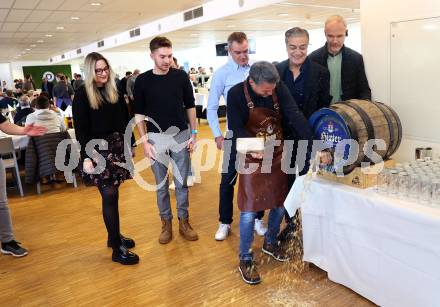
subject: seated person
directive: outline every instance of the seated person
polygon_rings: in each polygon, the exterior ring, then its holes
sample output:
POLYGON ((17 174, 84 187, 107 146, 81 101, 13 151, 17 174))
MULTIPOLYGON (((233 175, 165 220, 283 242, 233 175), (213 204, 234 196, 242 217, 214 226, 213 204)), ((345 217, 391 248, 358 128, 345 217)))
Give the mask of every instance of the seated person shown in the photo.
POLYGON ((30 104, 30 100, 28 96, 26 95, 22 95, 19 100, 19 107, 17 108, 17 112, 15 116, 14 117, 14 123, 18 125, 24 125, 27 116, 35 111, 31 108, 30 104))
POLYGON ((65 113, 59 108, 55 105, 53 101, 51 100, 50 95, 48 92, 42 92, 41 91, 40 96, 44 96, 48 98, 50 104, 49 109, 53 111, 58 115, 63 118, 65 117, 65 113))
POLYGON ((45 96, 39 96, 35 101, 36 111, 33 113, 28 115, 26 121, 26 125, 34 123, 35 124, 47 128, 47 133, 54 133, 59 132, 66 131, 66 127, 64 121, 64 119, 51 109, 50 111, 50 104, 49 99, 45 96))
POLYGON ((0 109, 8 109, 8 106, 14 107, 15 108, 18 102, 17 101, 14 97, 13 95, 13 91, 11 90, 6 90, 4 98, 0 100, 0 109))

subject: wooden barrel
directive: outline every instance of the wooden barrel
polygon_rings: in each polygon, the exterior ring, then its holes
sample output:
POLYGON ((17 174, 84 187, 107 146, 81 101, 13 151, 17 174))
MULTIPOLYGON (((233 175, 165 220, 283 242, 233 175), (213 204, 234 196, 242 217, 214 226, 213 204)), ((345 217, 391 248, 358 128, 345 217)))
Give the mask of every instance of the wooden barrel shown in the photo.
POLYGON ((385 160, 398 150, 402 137, 402 127, 399 117, 393 109, 383 103, 364 100, 354 100, 354 99, 333 104, 328 108, 324 108, 316 112, 310 117, 309 121, 312 126, 315 135, 315 139, 319 139, 331 144, 334 148, 340 140, 352 139, 358 142, 359 146, 359 153, 356 161, 349 165, 344 166, 343 171, 346 175, 349 173, 363 162, 369 161, 363 150, 364 145, 368 140, 375 139, 381 139, 385 141, 386 147, 383 151, 373 147, 373 150, 385 160))

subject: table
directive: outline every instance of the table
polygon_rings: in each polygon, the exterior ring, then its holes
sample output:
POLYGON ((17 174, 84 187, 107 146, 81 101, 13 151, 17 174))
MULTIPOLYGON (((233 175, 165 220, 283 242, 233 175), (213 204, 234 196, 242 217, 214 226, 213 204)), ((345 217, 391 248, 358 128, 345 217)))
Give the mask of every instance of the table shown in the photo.
MULTIPOLYGON (((202 110, 204 110, 207 108, 209 93, 196 93, 195 96, 195 103, 196 107, 198 105, 202 106, 202 110)), ((225 106, 226 104, 225 100, 223 96, 221 96, 219 102, 219 106, 225 106)))
MULTIPOLYGON (((21 150, 26 148, 30 139, 30 137, 26 135, 9 135, 4 133, 0 133, 0 137, 11 137, 14 145, 14 148, 17 150, 21 150)), ((68 129, 67 131, 72 139, 75 139, 75 130, 73 129, 68 129)))
POLYGON ((363 190, 320 179, 310 174, 306 176, 298 177, 285 202, 285 206, 291 216, 297 208, 301 208, 302 214, 304 253, 303 260, 314 264, 328 272, 328 279, 346 286, 380 306, 394 306, 398 307, 413 306, 440 306, 440 208, 431 208, 411 202, 377 194, 373 188, 363 190))

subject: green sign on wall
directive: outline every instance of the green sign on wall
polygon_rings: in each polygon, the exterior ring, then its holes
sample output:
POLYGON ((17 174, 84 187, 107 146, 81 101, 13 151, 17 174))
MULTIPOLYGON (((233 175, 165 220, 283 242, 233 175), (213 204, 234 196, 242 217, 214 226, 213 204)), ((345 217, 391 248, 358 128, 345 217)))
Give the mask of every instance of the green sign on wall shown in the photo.
POLYGON ((37 88, 42 88, 42 77, 47 76, 50 81, 55 81, 55 77, 57 73, 61 73, 70 78, 72 77, 71 65, 48 65, 44 66, 23 66, 23 75, 25 76, 31 74, 37 88))

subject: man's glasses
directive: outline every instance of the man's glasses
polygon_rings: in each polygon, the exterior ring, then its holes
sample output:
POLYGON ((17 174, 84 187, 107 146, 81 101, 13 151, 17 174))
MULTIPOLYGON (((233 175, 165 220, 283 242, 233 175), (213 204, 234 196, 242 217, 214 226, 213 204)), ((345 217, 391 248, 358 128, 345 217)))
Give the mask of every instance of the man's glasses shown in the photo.
POLYGON ((101 75, 105 72, 107 75, 109 72, 109 67, 107 66, 103 68, 95 69, 96 76, 97 75, 101 75))

